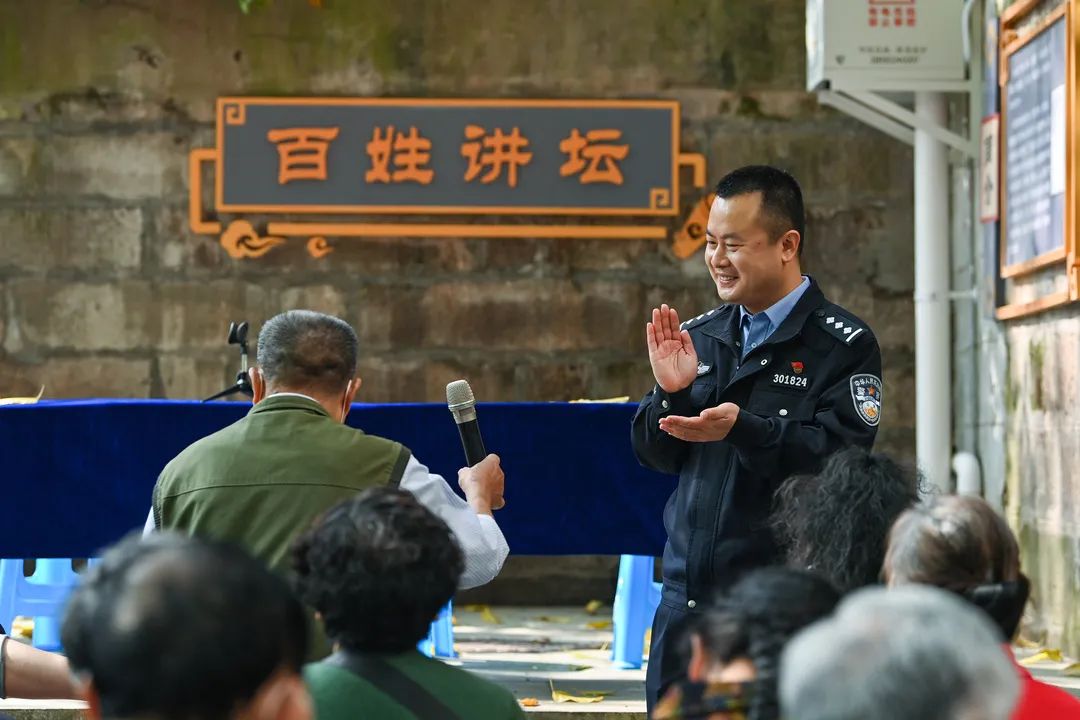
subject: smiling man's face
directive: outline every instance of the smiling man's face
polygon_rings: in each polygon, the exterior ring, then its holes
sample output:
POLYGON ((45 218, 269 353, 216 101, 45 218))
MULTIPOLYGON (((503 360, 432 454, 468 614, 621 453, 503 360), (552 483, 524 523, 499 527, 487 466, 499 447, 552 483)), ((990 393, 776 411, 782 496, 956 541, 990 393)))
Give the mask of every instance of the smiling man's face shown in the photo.
POLYGON ((705 261, 720 298, 725 303, 742 305, 752 314, 766 309, 782 298, 790 289, 792 270, 798 272, 798 247, 801 240, 797 232, 790 230, 773 237, 769 230, 770 225, 761 211, 761 192, 752 192, 726 198, 716 197, 711 208, 706 231, 705 261))

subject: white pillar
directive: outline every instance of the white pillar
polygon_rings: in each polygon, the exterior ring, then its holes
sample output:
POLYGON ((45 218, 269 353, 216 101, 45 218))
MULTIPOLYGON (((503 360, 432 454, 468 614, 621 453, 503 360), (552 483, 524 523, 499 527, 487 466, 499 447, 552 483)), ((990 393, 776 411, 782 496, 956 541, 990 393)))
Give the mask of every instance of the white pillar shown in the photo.
MULTIPOLYGON (((950 464, 952 449, 952 397, 950 361, 951 349, 949 282, 950 273, 949 202, 951 189, 946 146, 923 131, 916 129, 914 155, 915 193, 915 303, 916 451, 918 464, 931 485, 943 491, 951 491, 950 464)), ((945 96, 941 93, 918 92, 914 101, 917 117, 941 127, 946 126, 947 112, 945 96)))

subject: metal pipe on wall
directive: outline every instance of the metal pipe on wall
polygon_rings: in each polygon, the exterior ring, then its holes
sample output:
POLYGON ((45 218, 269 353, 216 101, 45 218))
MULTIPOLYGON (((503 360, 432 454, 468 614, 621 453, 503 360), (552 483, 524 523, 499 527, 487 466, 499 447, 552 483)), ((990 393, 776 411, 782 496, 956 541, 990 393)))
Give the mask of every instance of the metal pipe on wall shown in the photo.
MULTIPOLYGON (((950 463, 952 454, 951 321, 949 290, 950 266, 949 203, 950 189, 947 147, 926 132, 916 128, 914 153, 915 185, 915 263, 916 453, 919 467, 933 486, 944 493, 951 489, 950 463)), ((946 96, 942 93, 918 92, 915 97, 916 115, 937 127, 947 126, 946 96)))

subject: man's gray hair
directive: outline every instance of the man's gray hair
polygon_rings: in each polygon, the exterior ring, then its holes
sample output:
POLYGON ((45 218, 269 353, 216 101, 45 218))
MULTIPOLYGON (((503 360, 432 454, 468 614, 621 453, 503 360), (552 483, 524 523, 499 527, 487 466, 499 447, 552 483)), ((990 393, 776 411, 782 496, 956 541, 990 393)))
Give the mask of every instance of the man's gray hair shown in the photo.
POLYGON ((260 330, 257 347, 257 362, 269 386, 276 390, 311 390, 335 393, 342 391, 355 376, 359 344, 356 333, 348 323, 336 317, 308 310, 290 310, 270 318, 260 330))
POLYGON ((783 717, 805 720, 909 720, 1008 720, 1016 703, 1020 689, 1019 676, 1000 642, 1000 633, 980 611, 953 594, 926 586, 913 585, 890 590, 878 588, 858 591, 840 604, 836 614, 807 628, 790 643, 782 656, 780 690, 783 717))

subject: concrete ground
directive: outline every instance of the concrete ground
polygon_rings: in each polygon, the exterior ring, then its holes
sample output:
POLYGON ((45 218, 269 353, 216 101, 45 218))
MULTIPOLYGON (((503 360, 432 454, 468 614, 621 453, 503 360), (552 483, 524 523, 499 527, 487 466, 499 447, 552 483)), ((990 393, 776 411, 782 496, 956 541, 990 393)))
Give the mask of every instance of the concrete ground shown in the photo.
MULTIPOLYGON (((455 608, 455 645, 460 657, 449 662, 479 674, 509 689, 519 701, 535 698, 537 706, 525 708, 531 720, 645 720, 644 670, 619 670, 612 667, 610 659, 610 606, 605 606, 592 615, 581 608, 490 608, 467 606, 455 608), (599 701, 591 703, 557 702, 552 691, 583 698, 602 693, 599 701)), ((0 713, 7 713, 19 720, 75 720, 81 716, 82 703, 58 701, 26 701, 10 699, 0 701, 0 713)), ((1042 661, 1028 667, 1038 679, 1061 686, 1080 698, 1080 677, 1068 677, 1064 671, 1071 663, 1064 659, 1058 662, 1042 661)), ((1019 657, 1031 656, 1036 650, 1017 650, 1019 657)))
POLYGON ((452 662, 506 687, 521 701, 530 698, 538 701, 538 706, 525 708, 532 718, 568 718, 579 716, 593 720, 636 720, 645 718, 644 687, 644 670, 621 670, 613 668, 610 657, 612 636, 610 625, 611 609, 605 606, 592 615, 581 608, 492 608, 488 614, 467 606, 455 608, 455 646, 461 657, 452 662), (552 697, 556 691, 585 699, 591 694, 603 694, 597 703, 558 702, 552 697))

